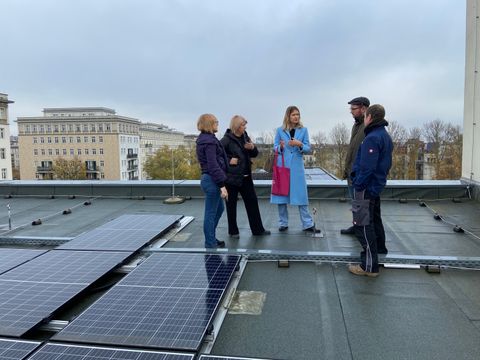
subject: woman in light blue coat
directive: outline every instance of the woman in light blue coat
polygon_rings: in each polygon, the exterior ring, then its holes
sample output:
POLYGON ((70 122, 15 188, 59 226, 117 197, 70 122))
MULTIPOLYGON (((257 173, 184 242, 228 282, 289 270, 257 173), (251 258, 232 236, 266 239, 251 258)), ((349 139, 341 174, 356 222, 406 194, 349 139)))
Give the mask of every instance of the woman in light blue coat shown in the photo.
POLYGON ((303 158, 303 153, 310 153, 310 145, 308 131, 303 125, 300 120, 300 110, 295 106, 289 106, 286 110, 282 127, 277 128, 274 143, 274 150, 279 152, 277 166, 282 166, 281 154, 284 154, 285 166, 290 168, 290 190, 288 196, 271 195, 271 203, 278 204, 279 218, 279 231, 284 233, 288 228, 288 212, 287 205, 298 205, 303 231, 318 233, 321 231, 316 229, 314 222, 308 208, 308 197, 303 158))

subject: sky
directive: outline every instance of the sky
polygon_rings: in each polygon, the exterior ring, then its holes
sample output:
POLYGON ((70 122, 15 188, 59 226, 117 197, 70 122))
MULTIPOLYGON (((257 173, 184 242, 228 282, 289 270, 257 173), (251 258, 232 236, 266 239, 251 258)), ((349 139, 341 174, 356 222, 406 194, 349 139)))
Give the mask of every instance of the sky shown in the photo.
POLYGON ((247 132, 255 136, 270 133, 281 124, 287 106, 295 105, 300 108, 302 119, 311 136, 321 131, 327 135, 336 124, 344 123, 349 129, 353 123, 347 102, 356 96, 367 96, 371 102, 385 105, 387 119, 396 121, 409 128, 437 119, 462 126, 464 97, 466 0, 129 0, 0 0, 2 11, 0 57, 0 91, 16 102, 9 107, 11 133, 16 134, 15 118, 27 116, 42 116, 42 108, 95 106, 115 109, 118 115, 133 117, 143 122, 161 123, 189 134, 197 134, 196 121, 201 113, 214 113, 219 120, 221 134, 228 127, 230 118, 237 113, 248 120, 247 132))

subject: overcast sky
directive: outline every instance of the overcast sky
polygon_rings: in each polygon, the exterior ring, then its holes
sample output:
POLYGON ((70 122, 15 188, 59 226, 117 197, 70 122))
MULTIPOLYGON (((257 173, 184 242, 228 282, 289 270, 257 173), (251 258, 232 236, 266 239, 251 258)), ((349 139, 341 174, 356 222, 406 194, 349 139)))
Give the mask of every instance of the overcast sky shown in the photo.
MULTIPOLYGON (((222 134, 233 114, 242 114, 249 122, 247 131, 255 135, 271 131, 281 124, 286 106, 295 104, 300 108, 303 122, 312 135, 321 130, 327 134, 336 123, 352 124, 347 103, 352 97, 367 96, 372 102, 385 105, 388 119, 399 121, 409 128, 437 118, 460 125, 463 121, 464 66, 465 52, 465 0, 187 0, 0 0, 2 11, 0 57, 0 92, 7 93, 15 103, 10 106, 10 122, 22 116, 42 116, 42 108, 94 106, 113 108, 120 115, 133 117, 145 122, 159 122, 187 133, 196 133, 196 120, 201 113, 209 112, 218 116, 222 134)), ((16 133, 16 126, 12 124, 12 133, 16 133)))

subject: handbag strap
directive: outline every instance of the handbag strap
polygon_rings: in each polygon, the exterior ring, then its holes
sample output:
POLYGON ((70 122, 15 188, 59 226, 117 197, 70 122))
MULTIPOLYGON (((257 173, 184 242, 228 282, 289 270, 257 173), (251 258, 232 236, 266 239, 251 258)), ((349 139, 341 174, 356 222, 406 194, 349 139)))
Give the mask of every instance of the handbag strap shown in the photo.
MULTIPOLYGON (((275 150, 274 162, 274 166, 277 167, 279 166, 277 166, 278 154, 278 149, 275 150)), ((281 155, 282 161, 282 167, 285 167, 284 155, 282 151, 281 155)))

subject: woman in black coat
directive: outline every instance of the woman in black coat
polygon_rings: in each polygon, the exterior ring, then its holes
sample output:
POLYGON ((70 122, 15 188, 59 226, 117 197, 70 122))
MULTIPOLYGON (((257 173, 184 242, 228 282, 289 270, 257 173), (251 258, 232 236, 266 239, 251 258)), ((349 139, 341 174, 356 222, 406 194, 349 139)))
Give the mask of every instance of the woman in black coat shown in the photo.
POLYGON ((229 195, 226 205, 228 221, 228 232, 231 238, 239 238, 239 231, 236 219, 238 193, 240 193, 244 202, 251 230, 253 235, 269 235, 270 231, 266 230, 263 226, 259 209, 258 202, 253 183, 251 169, 251 158, 258 156, 258 150, 252 142, 245 131, 247 122, 242 116, 237 115, 232 118, 230 125, 221 141, 225 149, 228 159, 226 187, 229 195))

